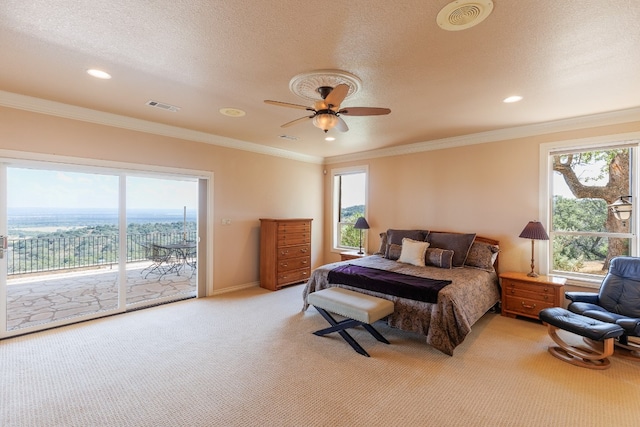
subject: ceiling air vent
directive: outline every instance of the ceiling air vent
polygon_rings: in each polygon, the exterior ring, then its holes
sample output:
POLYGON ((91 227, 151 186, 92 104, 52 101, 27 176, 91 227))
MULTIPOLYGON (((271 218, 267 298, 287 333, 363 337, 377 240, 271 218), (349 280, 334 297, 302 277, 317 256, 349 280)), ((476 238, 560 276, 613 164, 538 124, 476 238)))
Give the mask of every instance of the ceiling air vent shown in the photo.
POLYGON ((457 0, 447 5, 438 13, 436 21, 441 28, 448 31, 457 31, 470 28, 482 22, 493 11, 493 2, 489 0, 457 0))
POLYGON ((175 106, 164 103, 159 102, 150 100, 145 104, 147 105, 156 108, 162 109, 168 111, 174 112, 178 112, 180 109, 180 107, 175 106))

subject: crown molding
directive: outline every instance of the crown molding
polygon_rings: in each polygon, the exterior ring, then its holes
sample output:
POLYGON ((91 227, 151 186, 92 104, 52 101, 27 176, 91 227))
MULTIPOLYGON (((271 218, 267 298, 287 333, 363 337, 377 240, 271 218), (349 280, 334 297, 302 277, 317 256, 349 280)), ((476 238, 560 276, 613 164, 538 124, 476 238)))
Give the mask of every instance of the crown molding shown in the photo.
POLYGON ((410 144, 325 158, 325 164, 331 164, 385 157, 404 155, 456 147, 508 140, 560 132, 640 121, 640 107, 629 109, 572 118, 535 124, 502 129, 455 137, 426 141, 410 144))
POLYGON ((404 145, 324 158, 302 154, 254 143, 220 136, 212 134, 109 113, 0 90, 0 106, 18 109, 76 120, 181 139, 293 160, 317 164, 331 164, 402 155, 514 139, 559 132, 640 121, 640 107, 635 108, 522 126, 502 129, 461 136, 426 141, 404 145))
POLYGON ((305 162, 319 164, 323 163, 323 157, 311 156, 249 142, 188 129, 119 115, 28 96, 0 90, 0 106, 65 118, 125 129, 198 142, 229 148, 305 162))

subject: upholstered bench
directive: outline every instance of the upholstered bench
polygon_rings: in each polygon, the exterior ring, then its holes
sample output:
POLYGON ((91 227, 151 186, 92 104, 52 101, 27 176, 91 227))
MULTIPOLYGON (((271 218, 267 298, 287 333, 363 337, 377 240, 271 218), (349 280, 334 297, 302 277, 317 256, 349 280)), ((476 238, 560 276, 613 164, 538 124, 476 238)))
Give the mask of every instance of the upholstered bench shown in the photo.
POLYGON ((308 294, 307 302, 315 307, 318 311, 329 323, 331 327, 316 331, 315 335, 321 336, 337 331, 348 344, 357 352, 369 358, 369 355, 346 330, 361 325, 380 342, 390 344, 371 324, 394 312, 394 305, 392 301, 337 287, 332 287, 308 294), (329 313, 337 314, 346 318, 338 322, 329 313))
POLYGON ((559 346, 551 346, 547 349, 554 356, 569 363, 579 366, 594 369, 607 369, 610 365, 608 357, 612 355, 614 350, 614 340, 623 334, 624 330, 620 326, 577 314, 560 307, 545 308, 539 312, 539 319, 548 325, 548 332, 550 336, 559 346), (588 349, 580 348, 565 341, 557 333, 558 328, 583 337, 588 349))

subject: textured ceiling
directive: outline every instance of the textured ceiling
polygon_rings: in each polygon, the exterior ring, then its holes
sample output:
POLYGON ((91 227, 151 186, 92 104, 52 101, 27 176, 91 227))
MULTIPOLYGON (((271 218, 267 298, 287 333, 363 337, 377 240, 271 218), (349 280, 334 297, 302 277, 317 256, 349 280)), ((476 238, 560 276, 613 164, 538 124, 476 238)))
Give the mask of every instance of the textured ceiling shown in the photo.
POLYGON ((492 14, 475 27, 461 31, 445 31, 436 24, 436 16, 449 0, 408 0, 397 2, 370 0, 303 2, 296 0, 176 0, 172 1, 132 0, 59 0, 48 2, 29 0, 3 0, 0 4, 0 90, 176 126, 314 156, 325 157, 638 107, 640 103, 640 0, 598 0, 568 1, 546 0, 495 0, 492 14), (326 143, 323 133, 308 121, 283 129, 279 126, 304 115, 305 111, 264 104, 265 99, 311 105, 288 89, 293 76, 320 69, 341 69, 361 78, 362 88, 342 106, 388 107, 393 111, 388 116, 344 117, 350 129, 347 133, 330 131, 337 140, 326 143), (145 106, 149 99, 181 107, 177 114, 145 106), (85 74, 86 68, 100 68, 112 74, 112 80, 100 81, 85 74), (247 111, 244 117, 225 117, 217 111, 225 106, 247 111), (502 99, 515 93, 524 96, 523 102, 504 105, 502 99), (279 135, 291 135, 298 140, 282 139, 279 135))

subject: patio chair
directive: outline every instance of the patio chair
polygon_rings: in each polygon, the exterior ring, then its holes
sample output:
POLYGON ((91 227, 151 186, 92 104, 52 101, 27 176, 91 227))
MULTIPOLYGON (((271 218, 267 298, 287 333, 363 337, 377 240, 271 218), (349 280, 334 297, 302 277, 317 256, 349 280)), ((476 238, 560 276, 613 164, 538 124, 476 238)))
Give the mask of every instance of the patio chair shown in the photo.
POLYGON ((153 244, 144 244, 140 243, 140 245, 144 250, 144 257, 152 263, 140 272, 145 279, 151 274, 157 274, 161 277, 173 268, 173 263, 171 260, 171 251, 165 248, 157 246, 153 244))

